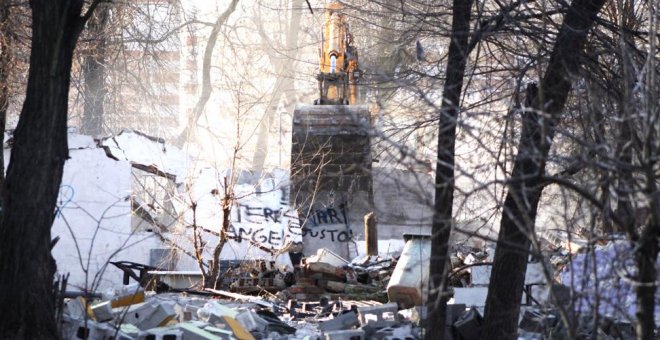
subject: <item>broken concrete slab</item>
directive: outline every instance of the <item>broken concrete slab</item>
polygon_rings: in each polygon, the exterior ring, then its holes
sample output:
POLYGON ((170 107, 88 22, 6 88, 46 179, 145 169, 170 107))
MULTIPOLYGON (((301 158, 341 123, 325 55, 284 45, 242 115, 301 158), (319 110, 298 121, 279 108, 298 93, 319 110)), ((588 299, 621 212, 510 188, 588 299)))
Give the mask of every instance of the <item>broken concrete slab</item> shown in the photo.
POLYGON ((468 306, 474 306, 481 307, 485 306, 485 303, 488 291, 488 287, 470 287, 466 288, 458 287, 453 287, 454 294, 453 301, 454 304, 464 304, 468 306))
POLYGON ((401 255, 388 283, 387 290, 389 301, 396 302, 403 308, 407 308, 425 304, 424 298, 427 294, 428 286, 429 264, 431 245, 431 238, 427 235, 404 235, 406 242, 401 255))
POLYGON ((176 313, 174 309, 175 302, 161 302, 151 301, 149 302, 133 305, 127 308, 119 308, 115 310, 116 319, 118 323, 127 323, 132 324, 142 330, 146 330, 164 325, 175 317, 176 313))
POLYGON ((468 312, 464 313, 454 324, 456 332, 462 339, 467 340, 477 340, 481 339, 481 327, 483 323, 483 319, 479 313, 475 308, 471 308, 468 312))
POLYGON ((351 311, 337 315, 337 316, 332 319, 324 321, 319 323, 319 329, 324 332, 343 330, 351 329, 360 324, 357 314, 351 311))
POLYGON ((545 313, 539 310, 535 310, 527 309, 523 313, 519 326, 522 329, 528 332, 535 333, 546 333, 555 326, 558 321, 558 317, 551 313, 545 313))
POLYGON ((310 264, 315 263, 324 263, 332 266, 340 268, 350 263, 347 260, 328 249, 324 248, 319 248, 316 254, 306 258, 306 263, 310 264))
POLYGON ((111 306, 111 301, 103 301, 105 302, 98 303, 92 306, 92 312, 96 321, 103 322, 113 320, 114 316, 112 307, 111 306))
POLYGON ((222 339, 233 339, 234 337, 234 333, 230 330, 217 327, 209 326, 208 326, 204 328, 204 330, 218 336, 222 339))
POLYGON ((305 264, 304 268, 309 271, 319 273, 330 275, 335 277, 340 278, 345 281, 346 279, 346 271, 341 267, 334 266, 326 263, 320 262, 314 262, 305 264))
POLYGON ((254 340, 254 338, 246 328, 238 321, 230 317, 226 316, 224 316, 224 318, 229 327, 237 338, 241 340, 254 340))
POLYGON ((63 314, 69 317, 74 320, 80 320, 84 319, 87 314, 84 301, 80 296, 76 298, 67 300, 64 305, 64 309, 63 314))
POLYGON ((257 331, 258 332, 264 332, 268 326, 268 322, 262 318, 254 312, 250 310, 246 310, 236 315, 235 320, 239 322, 245 329, 251 332, 257 331))

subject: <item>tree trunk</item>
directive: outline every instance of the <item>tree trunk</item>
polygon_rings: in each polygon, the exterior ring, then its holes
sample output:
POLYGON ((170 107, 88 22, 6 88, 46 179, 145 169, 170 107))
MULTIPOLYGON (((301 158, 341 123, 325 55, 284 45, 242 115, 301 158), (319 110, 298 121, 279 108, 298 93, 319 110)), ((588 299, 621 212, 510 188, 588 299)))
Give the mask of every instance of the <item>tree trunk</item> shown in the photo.
MULTIPOLYGON (((1 41, 0 58, 0 132, 4 134, 6 126, 6 119, 9 100, 9 75, 11 71, 12 52, 13 44, 10 28, 10 6, 7 2, 3 2, 0 6, 0 37, 1 41)), ((0 152, 0 192, 4 185, 5 176, 4 165, 4 152, 0 152)), ((0 193, 0 215, 2 212, 2 196, 0 193)))
POLYGON ((516 339, 519 314, 530 243, 530 237, 533 232, 537 210, 543 187, 542 178, 544 174, 546 160, 562 110, 572 86, 572 78, 577 76, 582 52, 590 29, 605 0, 574 0, 568 9, 553 49, 547 69, 538 92, 534 97, 531 109, 523 114, 523 124, 516 157, 508 186, 490 281, 486 304, 483 334, 487 334, 489 339, 516 339))
POLYGON ((67 134, 67 109, 72 55, 84 21, 80 15, 83 4, 83 0, 32 0, 32 47, 26 97, 15 133, 15 139, 3 194, 5 206, 0 235, 0 306, 0 339, 59 339, 54 312, 53 278, 56 268, 55 262, 51 255, 52 242, 50 232, 60 185, 64 162, 68 157, 67 134))
POLYGON ((81 133, 93 136, 98 137, 103 135, 104 102, 107 91, 105 85, 106 67, 107 39, 105 33, 105 28, 107 27, 110 7, 107 5, 98 9, 90 19, 88 23, 87 28, 95 41, 94 50, 84 57, 82 69, 84 80, 84 108, 81 125, 81 133))
MULTIPOLYGON (((655 294, 657 287, 658 274, 656 268, 659 250, 660 228, 660 218, 658 210, 653 210, 652 215, 639 240, 635 255, 637 269, 639 273, 638 280, 640 284, 636 289, 636 298, 637 308, 636 312, 637 322, 636 327, 637 339, 644 340, 650 340, 655 339, 654 335, 655 323, 655 294)), ((655 209, 660 209, 660 199, 656 190, 652 199, 652 204, 655 209)))
POLYGON ((212 87, 210 75, 211 63, 213 60, 213 52, 221 28, 235 10, 238 2, 238 0, 233 0, 228 7, 218 18, 215 23, 210 34, 205 50, 202 63, 202 86, 200 96, 192 114, 188 119, 187 124, 175 142, 177 145, 182 146, 191 136, 194 133, 197 122, 204 112, 206 104, 210 98, 213 89, 212 87))
POLYGON ((436 173, 435 184, 436 185, 431 247, 429 294, 427 303, 428 311, 428 319, 426 339, 444 339, 447 295, 445 294, 448 265, 448 246, 452 223, 454 183, 454 168, 456 128, 463 82, 468 54, 468 39, 472 0, 454 0, 452 8, 452 29, 448 54, 448 61, 446 71, 446 79, 443 91, 443 101, 440 109, 436 173))

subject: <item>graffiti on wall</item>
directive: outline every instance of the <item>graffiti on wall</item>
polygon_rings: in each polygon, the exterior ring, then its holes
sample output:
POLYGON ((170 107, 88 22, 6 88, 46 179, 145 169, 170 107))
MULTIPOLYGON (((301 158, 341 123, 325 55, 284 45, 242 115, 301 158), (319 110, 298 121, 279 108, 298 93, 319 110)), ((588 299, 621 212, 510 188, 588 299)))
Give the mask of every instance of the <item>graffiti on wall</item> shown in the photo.
POLYGON ((228 230, 228 234, 233 241, 239 243, 245 242, 262 244, 272 248, 281 247, 290 242, 302 242, 302 238, 310 238, 332 242, 348 242, 353 238, 353 234, 348 225, 347 209, 345 203, 334 206, 313 207, 302 209, 300 213, 290 207, 288 203, 288 189, 280 189, 275 192, 271 192, 267 196, 257 195, 245 201, 236 202, 232 211, 231 224, 228 230), (280 197, 273 197, 275 194, 280 197))
POLYGON ((348 226, 348 221, 347 217, 346 204, 342 203, 336 207, 335 206, 305 209, 306 214, 300 214, 299 223, 302 227, 301 230, 303 238, 312 238, 322 240, 326 240, 330 242, 349 242, 352 238, 352 232, 348 226))
POLYGON ((56 218, 60 218, 62 216, 62 212, 73 199, 75 193, 74 188, 70 185, 64 184, 60 186, 58 197, 56 204, 55 213, 56 218))
POLYGON ((288 189, 281 188, 272 192, 264 193, 258 193, 242 201, 237 201, 232 209, 231 224, 227 231, 229 236, 235 243, 258 243, 271 248, 278 248, 292 242, 302 242, 302 233, 297 212, 290 208, 288 204, 288 189))

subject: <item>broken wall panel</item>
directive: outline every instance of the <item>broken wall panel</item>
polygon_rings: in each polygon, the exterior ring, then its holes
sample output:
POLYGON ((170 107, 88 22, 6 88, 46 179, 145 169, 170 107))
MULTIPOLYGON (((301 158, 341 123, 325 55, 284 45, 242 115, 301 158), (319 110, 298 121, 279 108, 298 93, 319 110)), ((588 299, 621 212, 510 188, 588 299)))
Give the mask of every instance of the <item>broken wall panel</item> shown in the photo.
POLYGON ((52 229, 52 237, 60 237, 52 252, 57 264, 59 274, 69 273, 69 285, 73 289, 105 289, 122 283, 122 272, 112 266, 107 266, 108 262, 123 259, 130 259, 136 262, 148 263, 150 249, 159 247, 159 242, 150 234, 134 232, 131 226, 131 204, 129 198, 132 191, 130 162, 108 158, 103 149, 97 147, 91 137, 69 133, 70 159, 65 163, 55 217, 52 229))

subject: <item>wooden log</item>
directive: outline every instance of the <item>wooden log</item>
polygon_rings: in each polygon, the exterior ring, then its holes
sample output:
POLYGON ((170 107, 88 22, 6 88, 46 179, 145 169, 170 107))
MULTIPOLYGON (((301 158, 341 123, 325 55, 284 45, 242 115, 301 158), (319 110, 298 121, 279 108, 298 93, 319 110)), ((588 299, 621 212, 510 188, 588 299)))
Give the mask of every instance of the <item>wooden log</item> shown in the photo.
POLYGON ((378 237, 376 224, 376 220, 374 212, 370 212, 364 216, 365 230, 366 249, 367 255, 378 255, 378 237))

